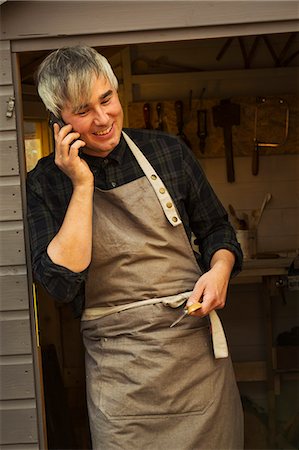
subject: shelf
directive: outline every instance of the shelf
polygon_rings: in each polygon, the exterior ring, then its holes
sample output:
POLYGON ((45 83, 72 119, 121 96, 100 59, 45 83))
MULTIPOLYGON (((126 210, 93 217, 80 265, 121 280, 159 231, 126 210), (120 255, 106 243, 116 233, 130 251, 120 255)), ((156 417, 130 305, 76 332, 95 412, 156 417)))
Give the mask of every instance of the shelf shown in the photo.
POLYGON ((201 71, 170 73, 142 74, 131 75, 131 83, 134 84, 167 85, 172 84, 177 86, 179 84, 183 81, 185 84, 202 81, 244 79, 252 79, 260 77, 264 78, 275 74, 275 77, 294 76, 297 72, 297 67, 288 67, 286 68, 253 69, 229 70, 201 71))
MULTIPOLYGON (((267 381, 267 366, 266 361, 252 361, 248 362, 233 362, 233 365, 237 382, 252 382, 267 381)), ((279 368, 275 370, 275 374, 282 377, 283 380, 288 381, 299 380, 299 368, 294 368, 290 369, 286 368, 279 368)))
POLYGON ((267 381, 267 374, 266 361, 251 361, 249 362, 234 362, 233 365, 236 377, 237 382, 248 382, 267 381))

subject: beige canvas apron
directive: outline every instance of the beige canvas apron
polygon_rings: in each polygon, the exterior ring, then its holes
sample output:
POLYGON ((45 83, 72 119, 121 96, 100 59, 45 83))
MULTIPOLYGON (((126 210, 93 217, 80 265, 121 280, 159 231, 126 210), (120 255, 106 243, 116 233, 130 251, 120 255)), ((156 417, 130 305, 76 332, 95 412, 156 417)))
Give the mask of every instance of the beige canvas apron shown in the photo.
MULTIPOLYGON (((215 359, 213 354, 210 329, 206 318, 187 317, 178 327, 168 328, 180 312, 167 306, 185 302, 200 274, 191 246, 174 204, 160 178, 128 136, 124 136, 146 176, 109 191, 96 190, 94 200, 93 235, 93 256, 86 286, 86 309, 82 318, 82 330, 86 353, 86 371, 88 406, 93 449, 153 450, 242 449, 242 412, 230 358, 215 359)), ((226 349, 222 342, 220 351, 225 353, 226 349)))

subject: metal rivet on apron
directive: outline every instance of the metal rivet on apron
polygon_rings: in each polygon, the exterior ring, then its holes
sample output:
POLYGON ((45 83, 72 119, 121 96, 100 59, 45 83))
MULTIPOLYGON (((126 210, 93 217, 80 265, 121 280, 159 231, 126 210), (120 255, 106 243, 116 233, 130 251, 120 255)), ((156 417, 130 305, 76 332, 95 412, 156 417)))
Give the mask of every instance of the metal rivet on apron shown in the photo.
POLYGON ((159 191, 162 195, 163 194, 165 193, 165 189, 163 187, 159 189, 159 191))
POLYGON ((118 186, 117 185, 117 184, 114 180, 112 183, 111 181, 111 186, 114 187, 118 186))
POLYGON ((172 206, 173 206, 171 202, 167 202, 166 204, 167 208, 172 208, 172 206))
POLYGON ((172 218, 173 222, 177 222, 178 220, 179 219, 175 216, 173 217, 172 218))
POLYGON ((151 179, 156 180, 157 178, 158 177, 154 174, 152 174, 151 177, 151 179))

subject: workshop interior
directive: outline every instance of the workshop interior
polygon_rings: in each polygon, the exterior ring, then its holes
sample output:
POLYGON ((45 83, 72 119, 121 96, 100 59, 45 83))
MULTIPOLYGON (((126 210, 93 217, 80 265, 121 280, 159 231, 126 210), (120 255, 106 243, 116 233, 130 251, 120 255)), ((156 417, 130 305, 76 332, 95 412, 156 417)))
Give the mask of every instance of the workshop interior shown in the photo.
MULTIPOLYGON (((119 81, 119 94, 124 110, 124 127, 156 129, 178 136, 191 149, 228 213, 244 255, 243 271, 231 281, 226 308, 218 312, 225 328, 245 414, 245 449, 297 449, 299 444, 299 322, 299 206, 298 202, 299 174, 299 93, 298 76, 299 54, 299 32, 273 33, 102 46, 94 45, 97 50, 108 58, 119 81)), ((44 414, 43 423, 48 449, 91 449, 85 396, 84 352, 80 332, 80 319, 74 320, 70 307, 54 302, 38 284, 33 285, 44 414)), ((53 49, 18 52, 24 144, 24 170, 28 172, 35 167, 39 159, 54 151, 52 132, 48 125, 49 116, 36 92, 34 74, 39 64, 53 49)), ((11 97, 6 114, 13 114, 15 100, 11 97)), ((6 446, 13 445, 13 434, 7 434, 6 446)), ((6 220, 12 220, 10 211, 6 220)))
MULTIPOLYGON (((273 417, 277 418, 276 438, 295 446, 298 442, 299 428, 297 379, 299 366, 298 294, 299 285, 298 236, 298 209, 296 195, 298 188, 298 121, 299 107, 296 80, 292 78, 286 83, 269 74, 272 68, 291 68, 298 63, 299 33, 280 34, 158 44, 134 45, 122 48, 96 48, 108 57, 120 82, 120 96, 125 108, 125 126, 161 130, 179 136, 192 150, 202 165, 208 178, 227 210, 243 250, 246 270, 232 282, 227 307, 220 313, 226 329, 244 405, 246 448, 269 448, 269 428, 274 433, 273 417), (245 76, 250 68, 256 77, 245 76), (274 362, 272 355, 274 349, 276 353, 274 362), (282 267, 289 267, 286 274, 282 267)), ((50 448, 59 448, 61 439, 69 439, 70 447, 87 448, 88 435, 82 431, 83 422, 81 415, 84 410, 84 384, 83 353, 70 351, 75 339, 80 349, 79 323, 74 322, 68 309, 40 299, 45 295, 37 286, 41 344, 44 349, 43 357, 46 397, 50 403, 48 414, 52 416, 50 423, 61 420, 61 437, 48 429, 48 439, 55 441, 50 448), (51 383, 54 377, 61 380, 61 394, 55 390, 51 383), (55 404, 56 396, 58 405, 65 397, 65 412, 55 404)), ((23 54, 20 59, 23 91, 26 158, 28 170, 33 168, 39 158, 53 150, 53 144, 48 133, 46 112, 42 111, 45 119, 30 120, 30 109, 33 103, 39 104, 32 79, 33 68, 44 58, 44 54, 23 54)))

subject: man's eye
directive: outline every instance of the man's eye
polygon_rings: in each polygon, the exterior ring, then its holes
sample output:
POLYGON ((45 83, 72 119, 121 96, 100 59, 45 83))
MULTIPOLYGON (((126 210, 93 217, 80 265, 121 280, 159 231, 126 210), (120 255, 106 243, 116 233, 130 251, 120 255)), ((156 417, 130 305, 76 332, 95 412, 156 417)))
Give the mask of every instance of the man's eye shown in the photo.
POLYGON ((101 105, 102 103, 104 105, 109 103, 111 99, 111 97, 108 97, 106 98, 101 101, 101 105))
POLYGON ((77 115, 82 116, 86 115, 88 111, 79 111, 77 114, 77 115))

